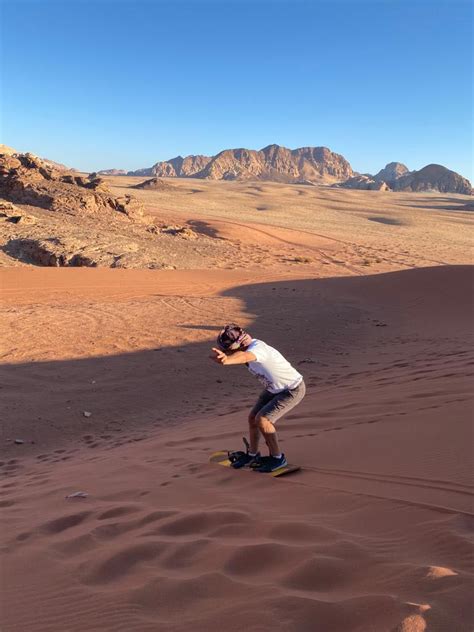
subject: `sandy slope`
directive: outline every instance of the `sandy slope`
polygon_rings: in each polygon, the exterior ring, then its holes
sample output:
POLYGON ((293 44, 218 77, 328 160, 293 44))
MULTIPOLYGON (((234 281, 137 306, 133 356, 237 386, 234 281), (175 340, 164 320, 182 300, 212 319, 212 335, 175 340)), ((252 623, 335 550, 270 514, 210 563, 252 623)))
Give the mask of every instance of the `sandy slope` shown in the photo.
POLYGON ((111 177, 106 180, 116 195, 135 194, 157 217, 178 222, 188 222, 193 228, 234 240, 241 240, 244 247, 242 259, 250 258, 261 262, 258 251, 249 254, 245 247, 248 243, 262 247, 266 260, 273 256, 279 264, 288 263, 295 254, 310 258, 317 276, 331 276, 394 270, 414 267, 472 262, 472 240, 468 229, 472 226, 472 213, 467 208, 473 197, 464 195, 432 193, 422 194, 335 189, 324 187, 255 182, 227 182, 194 180, 190 178, 164 179, 172 186, 164 191, 147 191, 130 188, 143 179, 127 177, 111 177))
POLYGON ((2 375, 5 415, 3 482, 1 487, 3 559, 3 630, 7 632, 108 630, 167 631, 226 629, 259 632, 275 629, 287 632, 465 632, 472 630, 472 497, 470 427, 472 412, 472 267, 444 266, 357 277, 288 279, 288 272, 263 271, 3 270, 2 275, 6 329, 2 375), (289 478, 276 480, 250 472, 233 472, 206 462, 213 449, 238 447, 258 386, 243 367, 218 367, 207 360, 208 348, 221 322, 239 319, 255 334, 280 348, 305 375, 309 388, 305 401, 279 425, 285 452, 305 470, 289 478), (78 489, 90 493, 86 499, 64 499, 78 489))

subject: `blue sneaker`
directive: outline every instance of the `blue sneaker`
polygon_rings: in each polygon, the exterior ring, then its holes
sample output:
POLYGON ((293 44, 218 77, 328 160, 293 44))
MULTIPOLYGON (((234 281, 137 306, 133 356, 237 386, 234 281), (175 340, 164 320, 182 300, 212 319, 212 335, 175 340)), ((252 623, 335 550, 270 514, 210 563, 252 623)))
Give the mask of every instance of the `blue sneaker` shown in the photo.
POLYGON ((285 456, 283 453, 280 458, 278 458, 271 456, 266 458, 259 467, 255 468, 255 471, 266 473, 270 473, 288 464, 285 456))
POLYGON ((250 466, 252 469, 256 469, 262 466, 269 459, 273 457, 267 456, 262 456, 258 455, 251 463, 250 466))
POLYGON ((229 457, 231 461, 231 467, 238 469, 247 466, 251 466, 253 462, 257 462, 260 457, 260 453, 254 456, 252 456, 247 453, 242 452, 240 453, 233 453, 233 455, 229 457))

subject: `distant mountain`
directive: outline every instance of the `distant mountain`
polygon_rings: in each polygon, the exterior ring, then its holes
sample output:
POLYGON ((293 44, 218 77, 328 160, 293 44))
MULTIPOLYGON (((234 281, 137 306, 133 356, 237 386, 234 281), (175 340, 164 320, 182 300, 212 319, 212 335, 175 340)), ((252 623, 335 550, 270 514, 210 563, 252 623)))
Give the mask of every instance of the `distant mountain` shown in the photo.
POLYGON ((409 172, 396 180, 392 185, 394 190, 401 191, 433 191, 457 193, 472 195, 472 188, 469 180, 441 165, 434 164, 430 164, 418 171, 409 172))
POLYGON ((268 180, 286 182, 295 182, 300 181, 330 183, 348 178, 354 174, 348 160, 324 147, 305 147, 292 150, 278 145, 270 145, 260 150, 250 150, 242 148, 225 150, 212 157, 191 155, 184 158, 180 156, 167 161, 159 162, 149 168, 128 172, 128 175, 139 176, 178 177, 191 177, 216 180, 268 180))
POLYGON ((105 170, 101 170, 97 172, 97 175, 120 176, 128 175, 126 170, 118 169, 107 169, 105 170))
POLYGON ((469 180, 441 165, 431 164, 426 166, 418 171, 410 171, 403 163, 393 162, 388 164, 374 176, 367 174, 355 176, 335 185, 335 187, 379 190, 410 191, 417 192, 421 191, 430 192, 457 193, 471 195, 473 191, 469 180))
POLYGON ((405 174, 409 173, 409 169, 403 164, 398 162, 392 162, 387 164, 385 168, 379 171, 373 178, 377 181, 382 181, 388 184, 389 186, 399 178, 405 174))
MULTIPOLYGON (((98 175, 119 176, 142 176, 150 178, 175 177, 189 177, 212 180, 229 180, 238 181, 255 180, 311 184, 323 184, 352 189, 408 191, 434 191, 446 193, 458 193, 470 195, 474 193, 469 180, 441 165, 433 164, 428 165, 418 171, 409 171, 407 166, 399 162, 390 162, 375 175, 358 173, 353 170, 349 162, 342 156, 325 147, 303 147, 292 150, 276 144, 272 144, 260 150, 251 150, 243 148, 224 150, 214 156, 197 155, 179 156, 166 161, 157 162, 153 166, 133 171, 126 171, 122 169, 110 169, 98 171, 98 175)), ((0 155, 15 155, 19 153, 13 148, 0 144, 0 155)), ((42 158, 50 166, 61 170, 76 171, 56 162, 42 158)), ((147 184, 147 188, 163 188, 162 183, 147 184)))

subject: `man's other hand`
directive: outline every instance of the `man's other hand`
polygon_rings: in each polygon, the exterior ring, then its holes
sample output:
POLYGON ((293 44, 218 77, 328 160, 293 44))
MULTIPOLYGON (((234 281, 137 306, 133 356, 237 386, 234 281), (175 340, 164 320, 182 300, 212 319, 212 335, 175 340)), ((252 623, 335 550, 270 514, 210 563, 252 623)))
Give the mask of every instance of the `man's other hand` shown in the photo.
POLYGON ((225 364, 227 360, 227 355, 223 352, 220 350, 216 348, 212 348, 213 353, 214 355, 209 356, 213 361, 219 364, 225 364))

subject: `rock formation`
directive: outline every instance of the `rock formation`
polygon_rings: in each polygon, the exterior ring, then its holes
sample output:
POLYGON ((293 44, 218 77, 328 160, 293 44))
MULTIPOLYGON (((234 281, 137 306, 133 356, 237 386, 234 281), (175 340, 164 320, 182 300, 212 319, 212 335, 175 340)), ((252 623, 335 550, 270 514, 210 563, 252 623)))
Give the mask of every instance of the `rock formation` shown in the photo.
POLYGON ((384 169, 380 170, 373 178, 377 181, 383 181, 390 186, 399 178, 409 172, 408 168, 404 164, 397 162, 391 162, 386 165, 384 169))
POLYGON ((431 192, 456 193, 472 195, 472 188, 470 182, 465 178, 443 166, 434 164, 428 165, 420 170, 410 172, 406 166, 401 163, 391 162, 374 176, 367 174, 355 176, 333 186, 345 188, 405 191, 420 191, 431 192))
POLYGON ((18 259, 30 262, 37 265, 49 267, 96 267, 97 263, 93 258, 85 256, 75 251, 82 249, 82 244, 76 240, 64 238, 49 237, 44 239, 30 238, 25 238, 13 239, 8 242, 5 248, 6 252, 18 259))
POLYGON ((160 162, 147 169, 129 172, 128 175, 141 176, 153 175, 163 177, 194 177, 203 179, 226 180, 247 180, 251 179, 290 182, 332 182, 346 179, 353 175, 351 165, 341 156, 324 147, 305 147, 292 150, 276 145, 270 145, 259 151, 241 148, 224 150, 215 156, 209 157, 200 155, 183 157, 179 156, 168 161, 160 162))
MULTIPOLYGON (((212 157, 201 155, 179 156, 167 161, 158 162, 151 167, 127 172, 131 176, 177 177, 190 177, 215 180, 264 180, 291 183, 320 184, 330 184, 344 188, 355 188, 370 190, 433 191, 471 194, 472 190, 469 181, 458 174, 438 165, 429 165, 418 171, 410 172, 404 164, 397 162, 389 163, 375 175, 355 173, 345 158, 324 147, 304 147, 293 150, 274 144, 257 151, 243 148, 225 150, 212 157)), ((110 170, 106 173, 118 172, 118 170, 110 170)))
POLYGON ((397 191, 433 191, 447 193, 456 193, 472 195, 472 188, 470 182, 465 178, 455 172, 450 170, 443 166, 435 164, 430 164, 418 171, 414 171, 400 177, 393 184, 393 189, 397 191))
POLYGON ((36 219, 30 215, 26 213, 21 209, 9 202, 0 199, 0 221, 4 221, 9 222, 15 224, 36 224, 36 219))
MULTIPOLYGON (((31 154, 20 154, 13 151, 0 154, 0 266, 24 265, 167 269, 212 267, 221 260, 230 261, 236 251, 234 245, 194 231, 190 226, 182 226, 160 222, 159 218, 145 215, 141 202, 129 195, 118 197, 109 190, 106 182, 95 173, 85 177, 73 172, 60 170, 31 154)), ((153 179, 155 186, 161 186, 161 180, 153 179)), ((163 183, 168 188, 176 188, 163 183)))
POLYGON ((36 206, 50 210, 67 212, 71 214, 84 213, 93 213, 117 211, 137 220, 143 216, 143 209, 138 201, 129 196, 118 197, 111 195, 104 180, 97 178, 91 179, 79 176, 74 173, 61 171, 30 153, 10 155, 6 154, 0 154, 0 196, 14 203, 36 206))
POLYGON ((174 188, 170 183, 164 181, 157 177, 155 177, 144 181, 133 186, 133 188, 138 189, 147 189, 156 191, 159 190, 170 190, 174 188))
POLYGON ((333 185, 334 187, 341 188, 371 190, 386 191, 390 190, 389 186, 384 181, 380 180, 376 180, 368 176, 364 175, 356 175, 341 183, 333 185))
MULTIPOLYGON (((33 154, 28 154, 36 158, 37 158, 50 167, 62 171, 69 171, 76 172, 76 169, 72 169, 63 164, 44 158, 39 158, 33 154)), ((0 143, 0 155, 13 155, 22 154, 19 152, 15 149, 0 143)))
POLYGON ((4 144, 0 144, 0 154, 13 155, 17 153, 18 153, 15 149, 8 146, 4 144))

